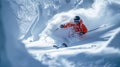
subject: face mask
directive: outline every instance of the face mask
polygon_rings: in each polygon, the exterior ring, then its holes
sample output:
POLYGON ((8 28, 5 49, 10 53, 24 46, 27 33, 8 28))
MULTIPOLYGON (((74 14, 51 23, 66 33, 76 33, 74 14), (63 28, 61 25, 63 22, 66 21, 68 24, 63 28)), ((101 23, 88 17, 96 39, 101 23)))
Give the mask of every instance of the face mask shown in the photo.
POLYGON ((77 20, 74 20, 75 23, 79 23, 81 21, 77 20))

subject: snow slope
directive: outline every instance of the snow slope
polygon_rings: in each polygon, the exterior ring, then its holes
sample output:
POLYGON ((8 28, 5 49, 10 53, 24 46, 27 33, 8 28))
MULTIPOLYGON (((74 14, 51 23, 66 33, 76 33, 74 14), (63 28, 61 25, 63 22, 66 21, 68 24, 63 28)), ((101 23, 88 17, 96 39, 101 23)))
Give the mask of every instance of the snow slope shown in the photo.
POLYGON ((40 0, 11 0, 5 1, 7 0, 2 0, 2 20, 0 29, 3 33, 0 34, 0 46, 4 48, 1 49, 0 56, 0 66, 3 67, 120 67, 120 63, 119 65, 120 59, 120 45, 119 47, 120 41, 119 42, 120 37, 120 18, 119 20, 120 12, 120 6, 119 8, 120 3, 119 0, 79 0, 48 0, 44 0, 46 1, 40 0), (73 21, 73 17, 78 14, 83 20, 85 24, 88 28, 88 30, 91 30, 102 25, 106 25, 106 27, 101 28, 91 32, 87 33, 85 37, 84 38, 80 38, 77 42, 73 39, 71 44, 69 44, 69 47, 65 48, 56 49, 52 47, 55 44, 59 44, 60 37, 62 36, 66 36, 64 30, 64 34, 60 28, 57 33, 56 32, 57 36, 55 34, 55 30, 60 27, 58 26, 61 24, 65 23, 69 21, 73 21), (61 34, 60 36, 57 34, 61 34), (13 10, 11 8, 12 6, 13 10), (60 33, 58 32, 61 31, 60 33))

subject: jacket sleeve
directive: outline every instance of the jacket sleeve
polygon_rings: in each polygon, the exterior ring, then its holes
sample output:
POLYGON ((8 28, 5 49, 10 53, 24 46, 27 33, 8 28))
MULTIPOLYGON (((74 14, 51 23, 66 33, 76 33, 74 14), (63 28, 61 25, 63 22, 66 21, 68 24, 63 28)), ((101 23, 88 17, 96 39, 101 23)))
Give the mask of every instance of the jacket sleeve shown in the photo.
POLYGON ((65 24, 64 23, 64 28, 66 28, 71 27, 75 25, 75 24, 70 22, 65 24))

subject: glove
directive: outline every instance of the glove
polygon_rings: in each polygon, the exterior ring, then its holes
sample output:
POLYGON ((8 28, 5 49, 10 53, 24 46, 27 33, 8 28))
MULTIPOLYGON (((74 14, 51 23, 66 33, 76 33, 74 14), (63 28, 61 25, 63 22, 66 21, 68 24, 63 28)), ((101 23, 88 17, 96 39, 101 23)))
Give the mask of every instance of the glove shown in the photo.
POLYGON ((64 28, 64 27, 63 23, 61 26, 60 24, 60 28, 64 28))
POLYGON ((79 35, 81 36, 86 33, 84 32, 80 32, 79 35))

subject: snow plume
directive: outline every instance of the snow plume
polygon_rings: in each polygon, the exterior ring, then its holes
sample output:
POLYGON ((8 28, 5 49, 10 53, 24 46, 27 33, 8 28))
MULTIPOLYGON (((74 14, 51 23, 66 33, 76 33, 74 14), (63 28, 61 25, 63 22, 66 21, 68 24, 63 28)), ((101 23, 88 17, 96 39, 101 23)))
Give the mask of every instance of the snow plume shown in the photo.
POLYGON ((93 4, 92 3, 92 7, 87 9, 83 8, 75 9, 71 9, 70 11, 64 12, 64 11, 61 13, 56 14, 53 18, 48 21, 48 25, 47 26, 42 33, 40 33, 41 38, 44 34, 53 35, 52 33, 54 33, 54 30, 60 27, 58 26, 61 24, 67 23, 65 22, 73 21, 74 16, 79 15, 81 17, 88 28, 88 29, 95 28, 97 26, 99 26, 104 23, 102 22, 105 20, 98 21, 100 20, 102 15, 104 15, 105 10, 107 5, 107 1, 103 0, 95 0, 93 4), (100 22, 99 24, 97 23, 100 22))
POLYGON ((47 54, 44 54, 35 58, 40 61, 44 64, 49 66, 50 67, 75 67, 74 63, 69 61, 64 58, 57 56, 59 57, 54 57, 47 54))
POLYGON ((116 18, 117 20, 120 14, 116 14, 112 15, 112 13, 110 9, 108 8, 110 4, 109 2, 112 2, 113 4, 113 1, 101 0, 94 0, 94 3, 93 3, 91 8, 85 9, 87 8, 72 9, 69 11, 56 14, 50 21, 49 19, 47 30, 49 26, 50 27, 52 27, 49 29, 53 29, 52 26, 53 24, 54 29, 57 25, 57 28, 60 24, 65 23, 74 19, 71 19, 75 17, 73 16, 79 15, 81 17, 88 28, 88 29, 92 29, 106 23, 110 23, 108 24, 115 23, 117 21, 116 18))

